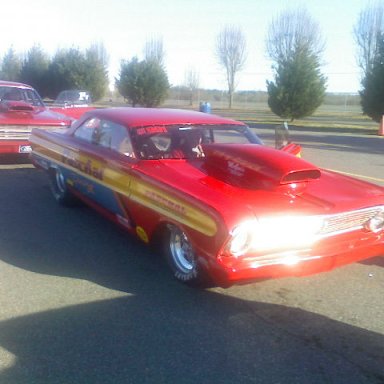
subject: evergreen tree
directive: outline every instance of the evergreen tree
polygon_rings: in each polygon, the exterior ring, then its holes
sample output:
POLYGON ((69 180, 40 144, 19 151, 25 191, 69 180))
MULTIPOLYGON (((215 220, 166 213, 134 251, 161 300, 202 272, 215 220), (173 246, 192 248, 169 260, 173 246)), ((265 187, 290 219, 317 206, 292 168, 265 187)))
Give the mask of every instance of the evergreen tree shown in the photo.
POLYGON ((49 83, 49 87, 47 91, 48 96, 55 99, 60 91, 74 89, 85 89, 87 85, 86 78, 87 71, 89 70, 85 56, 79 49, 72 48, 67 50, 59 50, 53 58, 49 66, 47 77, 49 83))
POLYGON ((99 100, 105 95, 108 87, 108 60, 107 55, 105 49, 102 45, 98 44, 94 44, 89 47, 86 51, 85 56, 85 63, 87 67, 87 70, 85 74, 85 80, 84 89, 88 90, 91 94, 93 102, 99 100))
POLYGON ((2 61, 1 66, 1 80, 16 81, 20 81, 21 61, 20 57, 15 53, 12 47, 11 47, 5 55, 2 61))
POLYGON ((298 8, 294 10, 287 10, 272 20, 268 30, 266 44, 269 57, 274 61, 275 81, 267 81, 267 85, 269 97, 268 102, 272 111, 279 116, 291 120, 311 115, 322 104, 325 94, 326 79, 320 72, 321 55, 324 48, 324 44, 318 24, 312 18, 305 8, 298 8))
POLYGON ((384 34, 380 34, 382 38, 378 39, 376 55, 373 61, 371 68, 367 71, 362 83, 363 88, 360 92, 362 109, 363 113, 372 118, 374 121, 379 122, 384 114, 384 34))
POLYGON ((165 99, 169 90, 170 86, 167 75, 163 68, 159 63, 152 61, 145 61, 141 64, 143 65, 142 72, 143 76, 142 85, 144 91, 144 95, 143 104, 147 107, 154 107, 160 105, 165 99))
POLYGON ((119 78, 116 79, 116 85, 121 95, 131 102, 132 106, 141 105, 147 107, 152 107, 160 105, 166 97, 170 86, 166 72, 158 62, 151 60, 139 61, 136 57, 129 61, 123 61, 121 64, 119 78))
POLYGON ((324 99, 326 79, 320 72, 320 65, 316 56, 305 49, 302 49, 292 53, 290 58, 280 61, 276 69, 275 82, 271 82, 267 81, 268 95, 269 93, 268 103, 273 113, 285 119, 292 120, 312 115, 317 108, 321 105, 324 99))
POLYGON ((121 61, 119 78, 115 78, 116 86, 119 92, 125 99, 129 100, 133 107, 140 103, 143 98, 143 94, 142 90, 139 86, 139 82, 141 69, 140 64, 136 56, 129 61, 121 61))
POLYGON ((34 46, 28 51, 27 55, 22 64, 20 75, 21 81, 34 87, 39 93, 43 98, 47 92, 46 78, 46 74, 49 66, 49 58, 42 50, 39 46, 34 46))

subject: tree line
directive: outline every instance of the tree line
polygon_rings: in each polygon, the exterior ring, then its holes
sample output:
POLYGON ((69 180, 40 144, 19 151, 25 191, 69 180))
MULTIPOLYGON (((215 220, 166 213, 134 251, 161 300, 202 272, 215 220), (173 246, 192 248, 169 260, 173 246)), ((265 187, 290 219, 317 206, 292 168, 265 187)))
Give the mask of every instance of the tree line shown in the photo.
MULTIPOLYGON (((312 115, 324 101, 327 79, 321 70, 325 45, 319 25, 303 7, 295 10, 283 11, 271 20, 266 35, 266 52, 272 63, 273 79, 267 81, 268 104, 273 113, 287 120, 292 120, 312 115)), ((36 88, 43 97, 55 98, 62 89, 85 89, 89 91, 96 102, 106 94, 108 86, 108 54, 102 44, 93 44, 84 51, 74 48, 58 50, 50 59, 39 46, 33 46, 22 60, 11 47, 1 61, 0 76, 3 80, 20 81, 31 85, 36 88)), ((384 6, 379 2, 374 5, 370 5, 361 11, 353 31, 358 53, 358 64, 362 71, 362 78, 360 95, 363 112, 374 120, 379 122, 384 112, 384 6)), ((143 61, 136 56, 128 60, 121 60, 119 75, 115 78, 115 85, 120 94, 133 106, 139 105, 149 107, 161 105, 170 89, 170 85, 164 63, 165 52, 162 39, 152 39, 145 43, 143 61)), ((214 53, 219 64, 225 73, 229 104, 231 109, 236 89, 238 75, 245 66, 247 55, 246 38, 240 27, 226 25, 217 36, 214 53)), ((190 91, 190 101, 192 105, 194 93, 199 89, 199 73, 191 67, 185 73, 185 87, 190 91)))
POLYGON ((84 89, 89 90, 94 100, 98 100, 103 97, 106 92, 108 85, 108 57, 104 47, 100 44, 94 44, 84 51, 76 48, 62 49, 58 50, 52 58, 47 55, 39 45, 34 46, 28 51, 23 59, 11 47, 2 59, 1 66, 0 76, 2 80, 14 81, 26 83, 34 87, 42 97, 47 98, 55 99, 60 91, 68 89, 84 89))
MULTIPOLYGON (((325 43, 319 25, 304 7, 293 10, 283 11, 271 20, 266 35, 266 52, 272 63, 274 80, 267 80, 268 104, 273 113, 287 120, 292 120, 312 115, 323 102, 325 97, 327 78, 321 71, 325 43)), ((378 122, 382 119, 384 112, 384 4, 380 1, 369 5, 359 13, 358 19, 354 27, 353 34, 357 48, 357 59, 361 72, 361 90, 359 91, 363 113, 378 122)), ((246 50, 245 37, 240 28, 226 27, 218 36, 216 44, 216 55, 221 65, 226 70, 229 99, 229 107, 231 107, 233 95, 236 87, 236 76, 244 66, 246 59, 246 50)))

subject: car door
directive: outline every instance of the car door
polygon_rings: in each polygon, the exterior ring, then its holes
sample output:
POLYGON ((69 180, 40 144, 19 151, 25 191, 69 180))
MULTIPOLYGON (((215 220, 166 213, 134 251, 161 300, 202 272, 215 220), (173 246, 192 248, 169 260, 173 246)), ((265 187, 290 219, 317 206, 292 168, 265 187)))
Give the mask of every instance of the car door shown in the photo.
POLYGON ((82 196, 115 215, 122 220, 127 217, 126 204, 130 194, 131 174, 131 168, 135 165, 136 161, 132 148, 129 133, 126 127, 110 121, 97 118, 89 118, 73 132, 74 139, 78 144, 79 151, 75 154, 79 165, 77 174, 73 181, 73 186, 82 196))

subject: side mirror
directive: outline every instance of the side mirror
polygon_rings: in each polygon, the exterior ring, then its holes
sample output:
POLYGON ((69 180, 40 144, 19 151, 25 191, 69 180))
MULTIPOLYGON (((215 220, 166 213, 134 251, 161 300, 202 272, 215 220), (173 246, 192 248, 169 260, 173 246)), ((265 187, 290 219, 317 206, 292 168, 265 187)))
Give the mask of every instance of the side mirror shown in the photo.
POLYGON ((284 124, 275 127, 275 148, 291 154, 297 157, 301 157, 301 146, 290 141, 289 128, 287 122, 282 123, 284 124))
POLYGON ((289 132, 289 130, 287 122, 284 122, 284 123, 280 125, 275 127, 275 148, 277 149, 281 149, 285 146, 290 143, 289 132))

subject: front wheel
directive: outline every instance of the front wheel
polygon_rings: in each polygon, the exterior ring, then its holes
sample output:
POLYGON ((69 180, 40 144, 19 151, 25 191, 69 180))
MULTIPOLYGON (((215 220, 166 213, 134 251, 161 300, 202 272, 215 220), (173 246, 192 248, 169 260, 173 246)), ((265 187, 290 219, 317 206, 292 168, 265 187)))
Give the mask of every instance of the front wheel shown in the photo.
POLYGON ((54 197, 57 202, 63 205, 68 206, 74 205, 75 201, 75 197, 69 192, 64 176, 59 168, 53 168, 49 171, 51 190, 54 197))
POLYGON ((174 225, 168 225, 168 230, 163 240, 163 248, 165 257, 176 279, 184 283, 192 285, 205 286, 207 281, 207 279, 203 276, 198 264, 196 255, 186 233, 176 226, 174 225))

